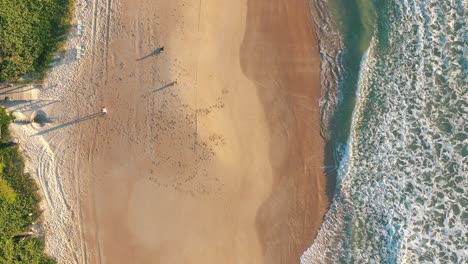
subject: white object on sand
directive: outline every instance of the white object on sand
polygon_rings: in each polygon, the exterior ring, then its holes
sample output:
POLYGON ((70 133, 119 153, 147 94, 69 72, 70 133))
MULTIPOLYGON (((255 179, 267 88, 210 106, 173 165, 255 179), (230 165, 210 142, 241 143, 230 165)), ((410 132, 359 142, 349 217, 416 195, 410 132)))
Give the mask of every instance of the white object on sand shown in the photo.
POLYGON ((101 111, 103 114, 107 114, 107 110, 104 106, 101 110, 101 111))

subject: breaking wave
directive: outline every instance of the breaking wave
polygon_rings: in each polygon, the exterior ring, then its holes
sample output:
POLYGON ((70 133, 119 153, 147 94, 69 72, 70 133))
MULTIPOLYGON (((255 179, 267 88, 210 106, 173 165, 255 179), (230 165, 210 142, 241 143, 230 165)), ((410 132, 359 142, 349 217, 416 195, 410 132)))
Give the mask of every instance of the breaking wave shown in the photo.
MULTIPOLYGON (((466 263, 468 259, 468 235, 467 231, 468 213, 467 182, 468 130, 467 122, 468 116, 467 74, 468 69, 466 41, 468 34, 466 22, 466 6, 462 0, 443 1, 375 0, 373 5, 378 6, 371 44, 361 63, 361 69, 356 84, 357 98, 350 124, 350 131, 345 154, 339 160, 337 188, 333 202, 316 239, 311 247, 302 256, 300 263, 466 263)), ((340 114, 339 109, 335 106, 324 110, 336 117, 340 114)), ((333 77, 321 83, 326 86, 333 77)), ((338 88, 343 77, 338 77, 338 88)), ((328 40, 318 33, 322 41, 328 40)))

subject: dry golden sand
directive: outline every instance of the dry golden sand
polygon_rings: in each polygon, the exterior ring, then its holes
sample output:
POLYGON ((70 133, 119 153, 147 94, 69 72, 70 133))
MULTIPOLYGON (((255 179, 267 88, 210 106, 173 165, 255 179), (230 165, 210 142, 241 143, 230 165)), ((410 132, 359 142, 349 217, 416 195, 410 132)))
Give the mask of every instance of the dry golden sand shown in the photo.
POLYGON ((308 13, 308 0, 247 0, 229 1, 207 0, 124 0, 117 2, 110 0, 96 0, 84 3, 80 8, 91 10, 90 40, 92 44, 86 55, 66 100, 72 103, 58 105, 54 111, 65 111, 81 120, 106 105, 109 114, 67 125, 68 134, 59 130, 50 131, 50 141, 61 139, 57 147, 52 146, 63 160, 63 177, 77 180, 64 182, 65 188, 79 194, 80 209, 72 218, 81 220, 83 249, 75 258, 81 263, 298 263, 300 255, 310 244, 318 229, 327 205, 323 169, 323 143, 320 137, 319 112, 319 56, 312 26, 308 13), (164 53, 153 53, 159 46, 165 46, 164 53), (177 85, 167 85, 176 80, 177 85))
POLYGON ((123 1, 120 11, 119 28, 102 54, 97 54, 95 69, 104 68, 104 73, 94 79, 98 100, 109 108, 110 114, 98 121, 96 131, 82 129, 85 145, 91 142, 89 170, 93 180, 92 199, 84 203, 88 255, 90 263, 102 262, 113 263, 294 263, 311 242, 325 210, 324 179, 322 171, 323 144, 319 136, 318 109, 319 87, 319 60, 316 43, 308 16, 306 1, 236 1, 156 1, 123 1), (163 53, 145 57, 163 44, 165 48, 163 53), (159 89, 176 79, 177 85, 159 89))

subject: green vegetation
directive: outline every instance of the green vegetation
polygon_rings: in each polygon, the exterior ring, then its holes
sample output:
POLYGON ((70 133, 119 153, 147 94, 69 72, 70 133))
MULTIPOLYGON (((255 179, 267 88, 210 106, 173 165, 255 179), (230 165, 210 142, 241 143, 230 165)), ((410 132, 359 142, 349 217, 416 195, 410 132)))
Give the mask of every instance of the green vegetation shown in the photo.
POLYGON ((0 82, 15 82, 19 81, 21 77, 27 76, 29 81, 36 80, 40 80, 45 76, 48 66, 52 61, 54 52, 60 48, 66 38, 66 34, 71 25, 71 18, 72 14, 73 0, 0 0, 0 82))
POLYGON ((38 205, 39 199, 38 192, 38 188, 34 180, 29 174, 24 173, 24 162, 17 146, 10 143, 10 138, 8 125, 13 119, 2 106, 0 109, 0 126, 1 130, 0 147, 0 263, 4 264, 17 263, 26 263, 30 264, 39 263, 56 263, 54 260, 44 254, 44 240, 30 237, 15 238, 15 236, 27 230, 40 215, 40 211, 38 205))

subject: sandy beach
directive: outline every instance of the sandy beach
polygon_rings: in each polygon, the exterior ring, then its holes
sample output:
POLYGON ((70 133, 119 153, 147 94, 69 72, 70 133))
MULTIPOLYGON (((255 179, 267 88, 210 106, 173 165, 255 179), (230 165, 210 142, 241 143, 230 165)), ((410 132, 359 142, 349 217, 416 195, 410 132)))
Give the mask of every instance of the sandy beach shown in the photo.
POLYGON ((32 111, 44 111, 54 122, 44 127, 17 124, 14 128, 23 140, 30 170, 37 174, 46 200, 44 204, 48 251, 62 263, 297 263, 316 235, 328 205, 323 167, 324 143, 320 135, 319 99, 320 95, 320 58, 307 1, 251 0, 230 1, 148 0, 98 0, 90 1, 78 0, 76 21, 83 24, 84 35, 71 35, 67 55, 73 58, 52 70, 41 93, 42 101, 55 103, 10 109, 27 115, 32 111), (75 61, 76 46, 85 53, 83 58, 75 61), (108 108, 108 115, 99 115, 101 106, 108 108))

